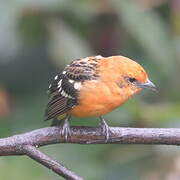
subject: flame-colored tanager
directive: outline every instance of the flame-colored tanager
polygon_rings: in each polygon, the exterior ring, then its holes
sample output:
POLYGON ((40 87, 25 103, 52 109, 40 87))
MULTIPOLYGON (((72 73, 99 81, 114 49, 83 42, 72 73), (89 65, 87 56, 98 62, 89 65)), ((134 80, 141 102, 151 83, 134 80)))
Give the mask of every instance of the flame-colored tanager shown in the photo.
POLYGON ((101 122, 100 125, 103 133, 108 140, 110 131, 109 128, 102 115, 106 114, 112 111, 116 108, 120 106, 127 101, 129 97, 145 88, 156 89, 155 85, 148 79, 148 75, 141 65, 134 61, 128 58, 123 56, 119 56, 103 57, 99 55, 75 60, 71 63, 65 67, 64 71, 63 71, 55 76, 53 81, 49 87, 49 94, 50 96, 45 115, 46 120, 53 119, 56 123, 58 118, 64 116, 64 120, 62 134, 67 140, 68 135, 70 135, 69 120, 71 116, 82 117, 100 117, 101 122))

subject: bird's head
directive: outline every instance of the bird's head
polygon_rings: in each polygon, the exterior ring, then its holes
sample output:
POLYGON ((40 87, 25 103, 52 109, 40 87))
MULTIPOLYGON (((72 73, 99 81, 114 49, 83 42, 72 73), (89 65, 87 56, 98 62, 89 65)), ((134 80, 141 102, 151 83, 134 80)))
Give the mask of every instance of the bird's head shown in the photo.
POLYGON ((136 62, 126 57, 120 56, 116 56, 116 58, 114 58, 114 63, 116 64, 116 68, 120 69, 119 70, 119 72, 118 83, 119 87, 127 89, 131 96, 132 95, 136 93, 145 88, 148 88, 156 91, 156 86, 150 81, 146 72, 143 67, 136 62))

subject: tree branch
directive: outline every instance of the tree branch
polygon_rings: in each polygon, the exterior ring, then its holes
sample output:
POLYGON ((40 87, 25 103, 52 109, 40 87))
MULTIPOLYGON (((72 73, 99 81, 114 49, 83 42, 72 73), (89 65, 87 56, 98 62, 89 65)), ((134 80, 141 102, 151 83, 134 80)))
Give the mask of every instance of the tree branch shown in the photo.
POLYGON ((33 146, 31 145, 25 145, 21 147, 21 150, 28 156, 41 164, 42 164, 56 173, 65 178, 69 180, 82 180, 84 179, 79 176, 78 176, 73 172, 66 168, 62 165, 56 161, 51 159, 51 158, 46 155, 33 146))
POLYGON ((108 140, 102 135, 99 128, 81 127, 71 127, 71 137, 68 137, 67 142, 61 135, 61 127, 49 127, 45 128, 39 129, 22 134, 16 135, 9 137, 0 139, 0 156, 17 155, 26 155, 52 170, 63 177, 67 179, 74 180, 84 180, 82 178, 59 163, 53 160, 49 157, 38 150, 37 147, 43 146, 51 144, 62 143, 67 143, 90 144, 108 144, 112 143, 117 144, 153 144, 176 145, 180 145, 180 128, 125 128, 111 127, 110 130, 112 132, 108 140))

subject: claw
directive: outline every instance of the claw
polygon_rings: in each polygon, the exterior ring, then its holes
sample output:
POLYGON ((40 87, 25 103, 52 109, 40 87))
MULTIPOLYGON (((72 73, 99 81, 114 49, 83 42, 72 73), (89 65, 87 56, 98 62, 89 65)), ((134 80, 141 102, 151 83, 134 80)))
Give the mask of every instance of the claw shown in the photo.
POLYGON ((108 125, 102 116, 100 116, 100 121, 101 119, 100 126, 102 134, 105 136, 106 141, 110 140, 109 139, 109 138, 111 131, 108 125))
POLYGON ((69 135, 70 136, 71 136, 71 132, 69 122, 70 116, 67 116, 64 120, 63 126, 62 127, 61 136, 64 137, 65 141, 67 141, 69 135))

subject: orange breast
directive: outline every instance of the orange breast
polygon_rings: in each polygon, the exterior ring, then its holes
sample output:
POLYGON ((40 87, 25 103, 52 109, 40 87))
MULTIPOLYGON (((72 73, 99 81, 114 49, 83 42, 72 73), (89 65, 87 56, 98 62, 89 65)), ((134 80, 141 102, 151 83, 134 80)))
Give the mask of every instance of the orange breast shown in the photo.
POLYGON ((119 106, 123 103, 128 99, 128 95, 119 88, 116 83, 109 83, 109 84, 102 82, 94 81, 90 81, 86 83, 85 83, 81 90, 79 100, 79 105, 73 108, 70 112, 71 115, 79 117, 95 117, 103 115, 111 111, 119 106))

